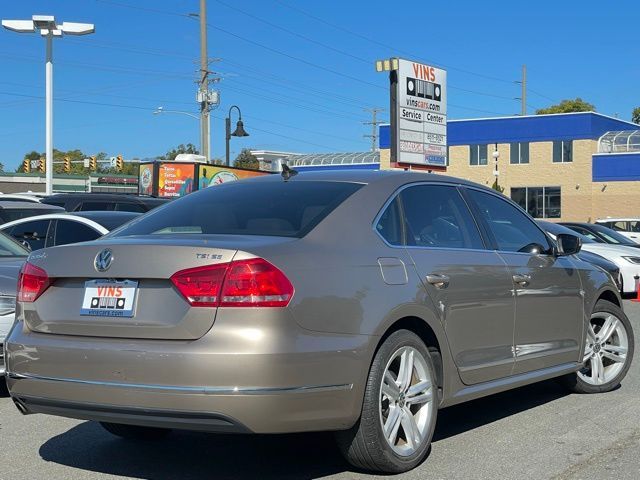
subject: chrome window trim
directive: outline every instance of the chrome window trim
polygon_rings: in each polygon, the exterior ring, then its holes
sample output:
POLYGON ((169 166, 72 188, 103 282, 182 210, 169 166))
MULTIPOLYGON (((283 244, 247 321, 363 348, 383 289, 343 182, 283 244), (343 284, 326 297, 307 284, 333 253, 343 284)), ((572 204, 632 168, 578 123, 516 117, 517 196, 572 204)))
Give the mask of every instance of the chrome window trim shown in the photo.
POLYGON ((23 380, 27 379, 34 380, 87 385, 94 386, 166 391, 178 393, 187 393, 191 394, 198 393, 208 395, 258 395, 314 392, 352 390, 353 384, 306 385, 301 386, 281 387, 240 387, 222 386, 218 387, 204 386, 180 386, 111 382, 75 379, 58 377, 54 377, 8 372, 8 377, 14 380, 23 380))

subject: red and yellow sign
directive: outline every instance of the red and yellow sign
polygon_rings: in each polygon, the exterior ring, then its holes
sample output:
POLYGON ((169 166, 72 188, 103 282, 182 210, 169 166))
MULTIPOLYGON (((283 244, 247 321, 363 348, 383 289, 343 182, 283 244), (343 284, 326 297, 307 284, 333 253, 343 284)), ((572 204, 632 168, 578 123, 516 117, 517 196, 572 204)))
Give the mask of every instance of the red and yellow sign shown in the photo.
POLYGON ((163 163, 159 165, 158 176, 158 197, 181 197, 190 193, 194 190, 195 165, 186 163, 163 163))

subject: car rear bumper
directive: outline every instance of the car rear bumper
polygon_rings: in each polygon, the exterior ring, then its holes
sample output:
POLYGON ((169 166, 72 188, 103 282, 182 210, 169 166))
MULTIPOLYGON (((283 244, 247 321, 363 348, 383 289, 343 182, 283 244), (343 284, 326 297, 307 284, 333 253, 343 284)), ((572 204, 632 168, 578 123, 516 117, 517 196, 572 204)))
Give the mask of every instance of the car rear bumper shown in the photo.
MULTIPOLYGON (((318 334, 296 328, 278 334, 277 341, 256 342, 257 334, 247 336, 231 345, 221 322, 199 341, 174 341, 116 340, 33 333, 20 322, 7 340, 7 382, 11 396, 23 413, 44 413, 82 419, 141 425, 222 432, 276 433, 347 429, 359 416, 370 354, 371 337, 318 334)), ((276 339, 275 333, 261 329, 266 337, 276 339)))

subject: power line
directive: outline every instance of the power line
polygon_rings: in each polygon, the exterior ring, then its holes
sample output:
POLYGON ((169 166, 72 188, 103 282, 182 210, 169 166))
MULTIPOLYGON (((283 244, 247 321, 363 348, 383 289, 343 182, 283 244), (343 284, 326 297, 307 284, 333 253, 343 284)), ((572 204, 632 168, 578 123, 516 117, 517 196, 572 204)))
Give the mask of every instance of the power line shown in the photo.
MULTIPOLYGON (((385 86, 373 83, 315 63, 307 60, 287 53, 283 51, 242 36, 213 24, 207 23, 208 27, 266 50, 326 72, 349 79, 356 82, 373 87, 386 90, 385 86)), ((190 15, 151 8, 115 2, 108 0, 95 0, 101 3, 109 4, 125 8, 129 8, 161 14, 182 17, 191 19, 190 15)), ((466 89, 449 84, 449 88, 489 97, 513 100, 511 97, 504 96, 466 89)), ((288 32, 293 35, 300 36, 297 33, 261 19, 245 11, 229 6, 230 7, 252 17, 288 32)), ((486 113, 500 113, 467 107, 457 106, 459 108, 486 113)), ((465 70, 440 64, 443 67, 466 72, 465 70)), ((226 3, 216 0, 218 2, 228 6, 226 3)), ((366 59, 361 58, 359 59, 369 63, 366 59)), ((290 8, 294 8, 288 5, 282 4, 290 8)), ((386 46, 385 48, 393 49, 392 47, 386 46)), ((512 81, 503 81, 512 84, 512 81)), ((307 40, 309 37, 304 36, 307 40)))

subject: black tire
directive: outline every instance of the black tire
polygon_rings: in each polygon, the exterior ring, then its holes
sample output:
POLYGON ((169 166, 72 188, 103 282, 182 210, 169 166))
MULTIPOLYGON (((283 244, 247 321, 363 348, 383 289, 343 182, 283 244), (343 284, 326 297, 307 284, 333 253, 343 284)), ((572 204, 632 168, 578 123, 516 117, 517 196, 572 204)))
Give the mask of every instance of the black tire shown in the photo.
POLYGON ((400 473, 413 469, 422 462, 428 453, 436 422, 439 399, 434 366, 428 350, 423 341, 413 332, 406 330, 398 330, 390 335, 379 348, 371 365, 366 385, 361 415, 357 423, 349 430, 336 432, 336 440, 343 455, 351 465, 364 470, 388 473, 400 473), (401 456, 394 451, 384 437, 380 414, 380 400, 382 379, 387 365, 396 351, 405 346, 412 347, 419 351, 425 359, 430 376, 433 381, 431 406, 432 410, 430 422, 427 426, 422 442, 415 452, 409 456, 401 456))
POLYGON ((105 430, 114 435, 129 440, 143 440, 141 441, 157 440, 166 436, 171 430, 169 429, 141 426, 104 422, 100 422, 100 424, 105 430))
POLYGON ((561 377, 561 382, 571 391, 575 393, 588 394, 609 392, 617 387, 626 375, 630 367, 633 358, 634 350, 634 335, 631 323, 621 307, 615 304, 605 300, 598 300, 591 315, 601 312, 608 313, 615 315, 625 328, 628 342, 628 348, 625 362, 619 373, 613 378, 607 382, 600 385, 593 385, 584 380, 577 372, 561 377))

